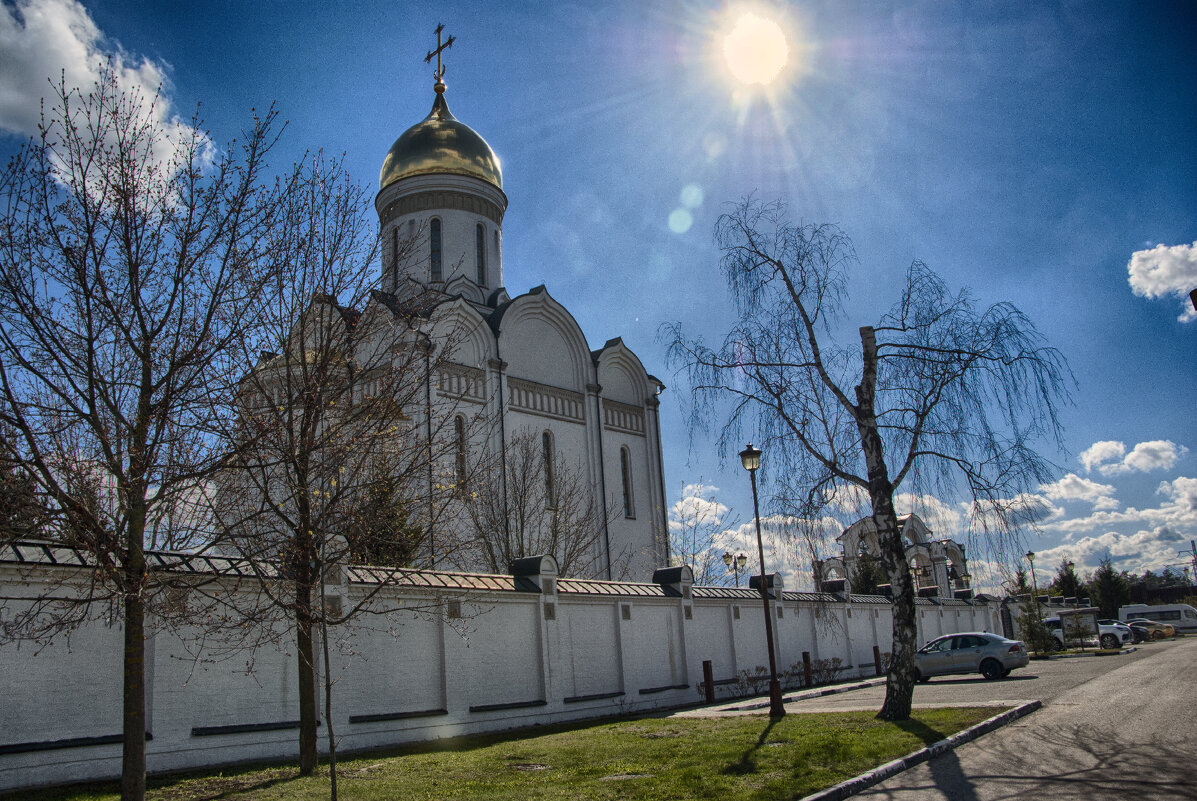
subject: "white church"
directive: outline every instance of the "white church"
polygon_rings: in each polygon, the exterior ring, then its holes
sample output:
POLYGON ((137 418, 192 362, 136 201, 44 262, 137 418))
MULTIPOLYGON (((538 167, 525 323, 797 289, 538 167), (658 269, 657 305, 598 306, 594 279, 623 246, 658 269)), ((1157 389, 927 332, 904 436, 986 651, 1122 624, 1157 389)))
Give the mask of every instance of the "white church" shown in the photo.
MULTIPOLYGON (((665 387, 618 337, 593 350, 572 315, 541 285, 513 298, 505 288, 502 223, 509 200, 504 192, 499 158, 477 132, 453 116, 448 106, 442 68, 438 65, 431 113, 398 136, 383 160, 376 203, 382 247, 381 288, 361 310, 342 310, 342 315, 365 321, 391 315, 405 299, 416 297, 430 306, 426 313, 431 341, 441 346, 438 373, 430 382, 429 415, 450 418, 427 428, 451 433, 456 417, 461 462, 489 462, 488 482, 507 481, 506 460, 516 438, 534 442, 541 451, 539 467, 551 484, 553 473, 570 471, 601 514, 593 515, 586 555, 553 554, 570 574, 588 578, 647 580, 655 569, 669 563, 658 397, 665 387)), ((487 569, 470 547, 437 547, 472 536, 448 531, 428 538, 414 565, 459 570, 487 569)), ((403 327, 379 326, 382 336, 403 336, 403 327)), ((488 567, 504 571, 511 566, 501 563, 488 567)))

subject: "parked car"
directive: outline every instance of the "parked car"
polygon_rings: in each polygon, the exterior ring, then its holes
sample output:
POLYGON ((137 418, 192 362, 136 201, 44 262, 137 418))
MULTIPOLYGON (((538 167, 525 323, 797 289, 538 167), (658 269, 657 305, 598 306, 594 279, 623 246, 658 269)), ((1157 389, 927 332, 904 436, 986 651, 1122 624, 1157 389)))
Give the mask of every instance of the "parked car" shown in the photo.
POLYGON ((1113 649, 1128 644, 1132 644, 1142 640, 1136 640, 1135 635, 1131 627, 1120 621, 1112 619, 1098 619, 1098 623, 1101 631, 1100 640, 1102 648, 1113 649))
MULTIPOLYGON (((1133 643, 1134 637, 1130 627, 1116 621, 1110 622, 1104 622, 1098 619, 1098 630, 1095 634, 1091 632, 1086 635, 1082 644, 1087 645, 1098 645, 1105 649, 1113 649, 1133 643)), ((1057 649, 1076 644, 1072 631, 1066 632, 1061 618, 1057 616, 1044 618, 1043 622, 1055 639, 1057 649)))
POLYGON ((1190 634, 1197 633, 1197 609, 1187 604, 1176 603, 1174 604, 1134 604, 1123 606, 1119 609, 1119 618, 1124 619, 1147 619, 1167 625, 1172 625, 1177 634, 1190 634))
POLYGON ((1005 677, 1015 668, 1025 667, 1029 662, 1029 654, 1022 641, 1010 640, 996 634, 985 632, 968 632, 945 635, 928 642, 916 654, 917 680, 924 682, 937 675, 980 672, 985 679, 994 680, 1005 677))
POLYGON ((1141 625, 1132 623, 1128 623, 1134 637, 1133 643, 1137 644, 1151 639, 1151 633, 1149 629, 1141 625))
POLYGON ((1160 623, 1156 621, 1143 618, 1136 618, 1127 621, 1128 624, 1136 624, 1145 628, 1150 632, 1151 639, 1156 640, 1175 636, 1175 628, 1169 624, 1160 623))

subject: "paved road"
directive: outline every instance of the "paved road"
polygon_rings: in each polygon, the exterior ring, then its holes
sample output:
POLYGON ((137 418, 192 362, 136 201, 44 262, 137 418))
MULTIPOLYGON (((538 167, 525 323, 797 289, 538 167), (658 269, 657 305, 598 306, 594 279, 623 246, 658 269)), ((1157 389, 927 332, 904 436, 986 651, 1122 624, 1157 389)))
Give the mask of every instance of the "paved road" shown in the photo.
MULTIPOLYGON (((1003 681, 990 683, 974 677, 937 678, 915 689, 915 706, 1040 699, 1045 706, 1037 712, 862 792, 856 798, 914 801, 996 801, 1027 798, 1088 801, 1197 798, 1197 636, 1145 646, 1135 653, 1113 657, 1037 661, 1003 681)), ((878 687, 786 705, 793 712, 855 708, 879 708, 884 688, 878 687)))

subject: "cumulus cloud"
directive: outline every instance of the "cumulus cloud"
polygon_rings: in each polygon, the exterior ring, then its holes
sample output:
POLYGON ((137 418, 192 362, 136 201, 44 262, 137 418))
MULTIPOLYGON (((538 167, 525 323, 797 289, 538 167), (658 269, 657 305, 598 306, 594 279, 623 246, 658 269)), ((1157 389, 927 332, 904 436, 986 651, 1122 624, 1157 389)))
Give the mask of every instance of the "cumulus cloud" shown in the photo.
POLYGON ((1150 298, 1177 295, 1183 300, 1183 313, 1177 318, 1186 323, 1197 319, 1197 311, 1188 300, 1188 293, 1197 287, 1197 241, 1191 245, 1183 244, 1172 246, 1158 245, 1151 249, 1134 252, 1128 264, 1129 282, 1134 294, 1150 298))
MULTIPOLYGON (((765 560, 765 568, 768 573, 781 573, 785 589, 810 589, 813 585, 809 554, 801 537, 795 536, 800 521, 787 516, 767 516, 761 518, 762 542, 765 560)), ((723 541, 729 549, 748 554, 747 575, 756 575, 759 569, 755 522, 747 522, 725 531, 723 541)))
POLYGON ((1077 571, 1083 574, 1096 569, 1104 558, 1109 558, 1115 569, 1138 573, 1149 570, 1159 572, 1178 561, 1178 553, 1186 543, 1187 535, 1171 525, 1159 525, 1126 534, 1110 531, 1080 538, 1073 542, 1040 552, 1036 561, 1051 569, 1050 580, 1061 560, 1070 559, 1075 562, 1077 571))
POLYGON ((1071 472, 1056 482, 1041 485, 1039 489, 1046 497, 1056 501, 1082 501, 1092 504, 1095 509, 1103 510, 1116 509, 1119 505, 1118 501, 1112 497, 1115 488, 1111 485, 1103 484, 1080 477, 1071 472))
POLYGON ((1119 441, 1101 441, 1095 443, 1080 454, 1080 460, 1088 473, 1102 465, 1116 459, 1120 460, 1125 455, 1125 444, 1119 441))
POLYGON ((669 525, 671 529, 676 530, 688 525, 718 525, 729 510, 711 496, 718 491, 717 487, 700 483, 684 485, 681 498, 670 507, 669 525))
MULTIPOLYGON (((68 91, 90 94, 106 64, 110 66, 119 87, 137 106, 140 113, 157 124, 165 136, 154 148, 154 158, 161 163, 168 163, 181 145, 196 136, 197 131, 177 117, 168 98, 159 92, 167 82, 165 65, 126 53, 107 39, 81 3, 76 0, 18 0, 14 5, 0 4, 0 128, 21 136, 36 136, 41 119, 43 100, 48 111, 55 103, 56 88, 62 81, 68 91)), ((200 135, 200 145, 205 152, 210 149, 206 136, 200 135)))
POLYGON ((1099 441, 1080 454, 1080 459, 1087 472, 1097 471, 1106 476, 1135 472, 1144 472, 1172 468, 1180 458, 1187 453, 1188 449, 1169 440, 1157 440, 1138 443, 1128 454, 1124 443, 1117 441, 1099 441))

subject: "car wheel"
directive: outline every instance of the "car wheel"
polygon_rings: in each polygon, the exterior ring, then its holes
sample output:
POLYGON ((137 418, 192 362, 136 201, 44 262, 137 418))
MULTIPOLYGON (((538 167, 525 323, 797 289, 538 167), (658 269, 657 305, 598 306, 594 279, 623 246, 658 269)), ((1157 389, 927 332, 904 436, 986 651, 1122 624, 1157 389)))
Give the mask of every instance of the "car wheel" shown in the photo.
POLYGON ((985 659, 980 666, 980 671, 983 677, 987 680, 996 680, 1002 678, 1004 674, 1004 669, 1000 663, 993 659, 985 659))
POLYGON ((1158 640, 1163 639, 1164 635, 1161 631, 1157 630, 1153 630, 1150 637, 1154 640, 1158 640))
POLYGON ((1011 669, 1004 669, 1002 673, 1002 678, 1004 678, 1008 677, 1011 672, 1011 669))
POLYGON ((1102 648, 1109 650, 1117 649, 1119 646, 1118 638, 1111 634, 1106 634, 1101 636, 1100 640, 1102 648))

